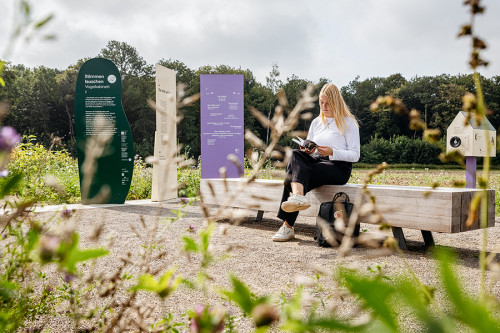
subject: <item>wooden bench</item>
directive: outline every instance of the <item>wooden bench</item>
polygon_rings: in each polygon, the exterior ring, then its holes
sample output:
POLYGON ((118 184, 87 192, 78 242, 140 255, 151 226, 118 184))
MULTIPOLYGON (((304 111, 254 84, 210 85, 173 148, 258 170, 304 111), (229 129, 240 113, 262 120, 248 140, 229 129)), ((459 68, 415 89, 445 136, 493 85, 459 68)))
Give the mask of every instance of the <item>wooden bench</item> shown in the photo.
MULTIPOLYGON (((406 250, 406 244, 402 228, 421 230, 426 245, 434 245, 432 232, 455 233, 478 229, 480 224, 476 221, 471 227, 466 226, 469 206, 472 198, 478 190, 463 188, 438 188, 401 186, 369 185, 368 189, 376 198, 376 205, 383 218, 383 222, 390 224, 394 235, 397 239, 401 248, 406 250)), ((283 189, 283 180, 259 180, 251 183, 229 203, 228 207, 251 209, 258 211, 257 220, 261 219, 264 211, 277 212, 283 189)), ((200 190, 205 203, 211 205, 223 205, 234 194, 240 191, 241 184, 246 179, 202 179, 200 183, 200 190)), ((303 216, 317 217, 320 203, 332 200, 334 194, 341 191, 347 193, 353 202, 362 193, 362 186, 358 184, 347 184, 345 185, 325 185, 311 191, 306 195, 312 204, 310 208, 299 213, 303 216)), ((495 223, 495 190, 488 190, 488 227, 493 227, 495 223)), ((359 218, 361 223, 373 223, 369 216, 363 216, 359 218)), ((364 194, 363 203, 367 200, 364 194)))

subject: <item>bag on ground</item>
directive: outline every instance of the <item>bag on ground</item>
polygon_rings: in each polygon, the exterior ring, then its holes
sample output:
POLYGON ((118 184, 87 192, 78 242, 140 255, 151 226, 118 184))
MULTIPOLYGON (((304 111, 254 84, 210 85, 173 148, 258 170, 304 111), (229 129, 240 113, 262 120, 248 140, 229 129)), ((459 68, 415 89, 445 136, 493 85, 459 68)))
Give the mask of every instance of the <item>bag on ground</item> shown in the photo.
MULTIPOLYGON (((320 247, 330 247, 335 244, 339 245, 344 237, 345 232, 354 204, 350 202, 349 196, 343 192, 337 192, 331 201, 321 203, 318 215, 316 219, 316 231, 317 233, 315 239, 320 247), (337 222, 337 228, 335 221, 342 219, 344 223, 340 221, 337 222), (345 200, 340 200, 342 196, 344 196, 345 200)), ((360 235, 360 224, 356 223, 352 236, 354 238, 360 235)))

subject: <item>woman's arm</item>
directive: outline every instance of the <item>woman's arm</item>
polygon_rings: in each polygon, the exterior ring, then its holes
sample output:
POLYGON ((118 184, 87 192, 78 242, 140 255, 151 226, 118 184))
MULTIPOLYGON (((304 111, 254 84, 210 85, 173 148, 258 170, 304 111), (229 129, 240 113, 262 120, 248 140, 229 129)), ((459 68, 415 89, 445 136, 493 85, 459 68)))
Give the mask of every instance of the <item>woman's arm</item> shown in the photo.
POLYGON ((347 118, 346 125, 346 130, 344 135, 346 142, 346 149, 333 149, 333 154, 329 156, 330 160, 334 160, 350 162, 357 162, 360 157, 360 144, 359 129, 355 121, 351 118, 347 118))

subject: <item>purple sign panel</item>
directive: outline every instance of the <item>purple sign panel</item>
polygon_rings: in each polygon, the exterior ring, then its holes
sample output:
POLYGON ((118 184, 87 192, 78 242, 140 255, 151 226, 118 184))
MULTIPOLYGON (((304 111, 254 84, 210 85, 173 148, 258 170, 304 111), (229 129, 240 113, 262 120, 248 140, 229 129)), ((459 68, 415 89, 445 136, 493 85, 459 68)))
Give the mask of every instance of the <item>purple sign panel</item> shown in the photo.
POLYGON ((201 129, 201 178, 220 178, 220 167, 226 167, 226 174, 228 178, 238 178, 243 169, 244 153, 244 106, 243 75, 211 75, 206 74, 200 75, 201 129), (227 158, 229 154, 234 154, 239 160, 241 164, 240 170, 227 158))

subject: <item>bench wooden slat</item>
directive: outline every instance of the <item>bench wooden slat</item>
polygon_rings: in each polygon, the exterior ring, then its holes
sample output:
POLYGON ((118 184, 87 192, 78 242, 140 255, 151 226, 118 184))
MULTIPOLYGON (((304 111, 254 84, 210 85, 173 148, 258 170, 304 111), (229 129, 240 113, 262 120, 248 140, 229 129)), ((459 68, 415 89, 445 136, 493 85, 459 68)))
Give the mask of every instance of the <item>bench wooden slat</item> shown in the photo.
MULTIPOLYGON (((376 198, 377 207, 383 216, 384 221, 395 227, 450 233, 460 232, 479 228, 478 222, 469 227, 465 225, 467 218, 469 204, 475 193, 480 190, 461 188, 438 188, 406 186, 369 185, 368 189, 376 198)), ((264 180, 260 179, 253 182, 231 202, 230 207, 249 208, 264 211, 277 212, 283 189, 283 180, 264 180)), ((316 217, 321 203, 332 199, 334 194, 341 191, 347 193, 353 202, 362 191, 362 186, 358 184, 348 184, 344 185, 328 185, 322 186, 306 194, 312 207, 299 213, 304 216, 316 217)), ((223 179, 202 179, 200 185, 201 193, 206 203, 212 205, 222 205, 234 193, 239 190, 244 179, 226 179, 228 191, 226 191, 223 179), (212 196, 208 183, 212 184, 216 197, 212 196)), ((494 210, 494 190, 488 190, 488 208, 489 212, 488 227, 492 227, 495 223, 494 210)), ((370 223, 369 216, 360 218, 361 223, 370 223)))

